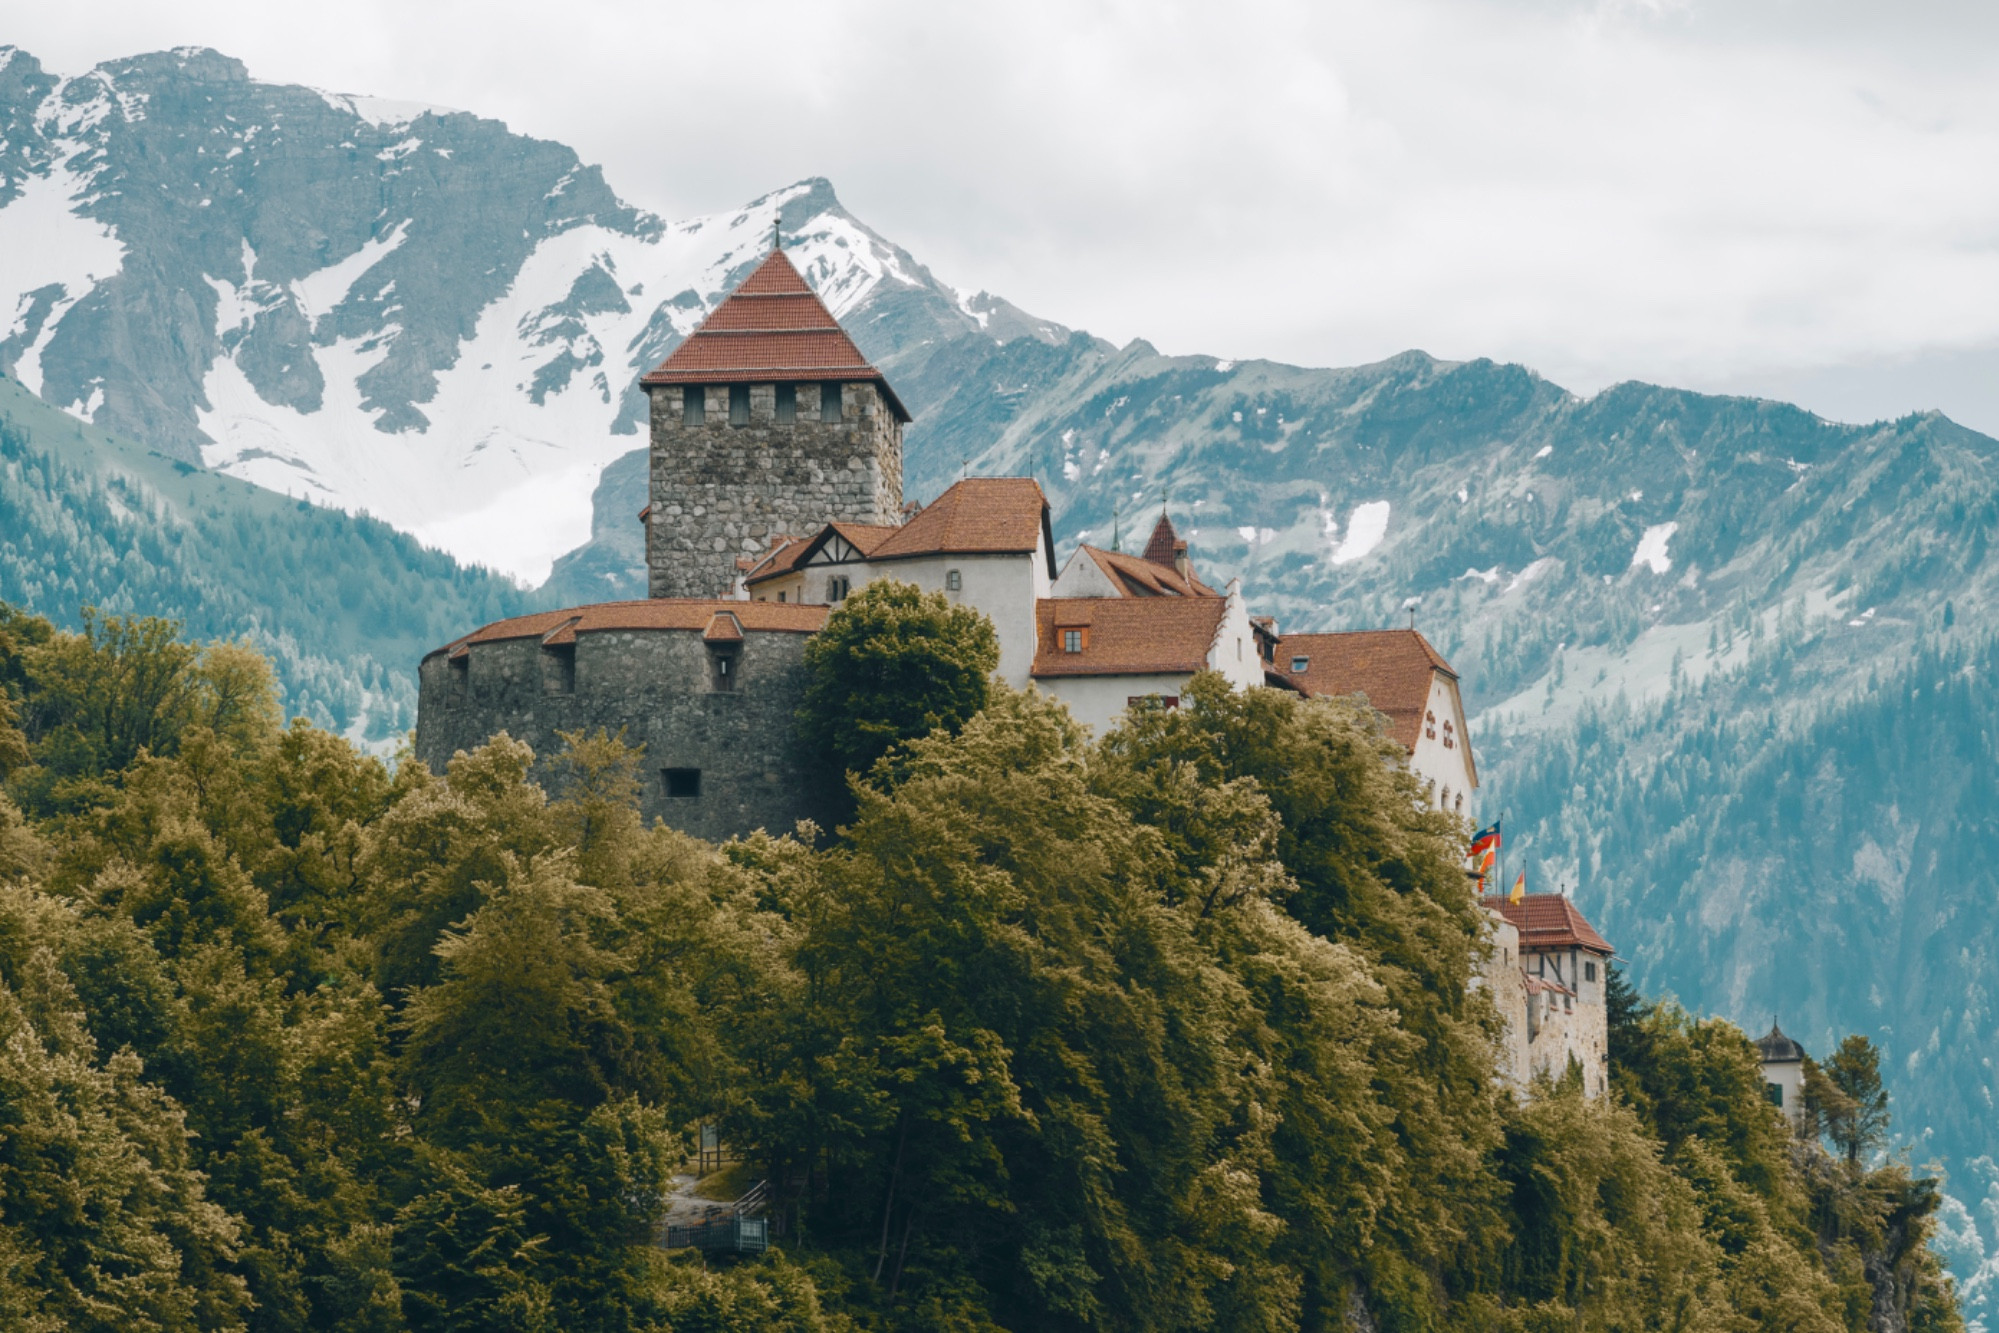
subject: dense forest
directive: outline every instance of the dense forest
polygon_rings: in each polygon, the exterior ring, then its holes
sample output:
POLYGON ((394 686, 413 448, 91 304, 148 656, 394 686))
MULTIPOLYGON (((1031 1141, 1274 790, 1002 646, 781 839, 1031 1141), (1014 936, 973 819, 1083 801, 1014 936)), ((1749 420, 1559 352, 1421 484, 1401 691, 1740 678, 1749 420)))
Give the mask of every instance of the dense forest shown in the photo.
POLYGON ((200 638, 246 639, 271 662, 286 709, 329 729, 371 740, 393 739, 415 723, 413 665, 424 653, 485 622, 528 609, 534 599, 491 571, 467 567, 377 520, 286 498, 230 477, 202 471, 75 420, 0 377, 0 598, 74 627, 84 604, 115 613, 171 616, 200 638))
POLYGON ((614 737, 578 735, 542 762, 504 736, 435 774, 407 757, 387 764, 305 721, 281 722, 269 666, 244 645, 187 643, 168 622, 83 613, 78 633, 0 609, 0 1324, 21 1329, 685 1330, 1957 1330, 1955 1298, 1927 1244, 1936 1189, 1883 1155, 1889 1106, 1872 1047, 1855 1037, 1809 1074, 1806 1125, 1795 1135, 1765 1098, 1754 1047, 1737 1028, 1614 988, 1611 1097, 1585 1101, 1574 1073, 1517 1097, 1495 1082, 1496 1017, 1475 981, 1485 926, 1461 873, 1464 828, 1424 807, 1379 719, 1358 704, 1196 682, 1177 709, 1146 709, 1094 742, 1048 699, 986 683, 991 630, 936 599, 880 584, 852 598, 814 649, 809 727, 866 740, 844 822, 709 846, 638 818, 639 754, 614 737), (701 1124, 717 1125, 739 1182, 766 1181, 778 1246, 740 1261, 655 1244, 665 1199, 701 1124), (892 669, 916 686, 887 693, 857 684, 892 669))

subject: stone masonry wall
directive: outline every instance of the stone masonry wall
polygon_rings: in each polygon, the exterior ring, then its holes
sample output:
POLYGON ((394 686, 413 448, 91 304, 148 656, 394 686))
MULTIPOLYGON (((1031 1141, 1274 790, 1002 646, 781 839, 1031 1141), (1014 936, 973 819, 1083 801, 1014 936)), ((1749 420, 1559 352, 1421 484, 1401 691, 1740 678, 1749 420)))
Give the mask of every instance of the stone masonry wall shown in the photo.
POLYGON ((776 422, 776 384, 750 385, 750 424, 729 425, 729 386, 690 387, 684 392, 705 392, 705 423, 684 424, 682 386, 672 385, 651 388, 650 515, 646 534, 651 597, 714 597, 730 595, 738 557, 765 551, 773 534, 806 535, 830 521, 899 524, 902 501, 902 429, 875 384, 858 382, 824 387, 843 391, 840 422, 820 421, 820 385, 802 382, 796 386, 797 421, 776 422))
POLYGON ((603 729, 643 748, 641 810, 684 832, 717 841, 760 828, 787 834, 801 817, 826 821, 827 801, 793 742, 793 714, 803 690, 805 634, 751 631, 735 655, 731 690, 720 689, 713 656, 698 631, 604 631, 579 635, 574 650, 573 691, 564 692, 563 658, 533 638, 473 645, 462 667, 436 653, 421 664, 415 756, 441 775, 455 751, 474 749, 502 730, 530 745, 537 755, 537 775, 548 784, 547 760, 563 748, 556 732, 603 729), (663 769, 700 769, 699 797, 668 798, 663 769))

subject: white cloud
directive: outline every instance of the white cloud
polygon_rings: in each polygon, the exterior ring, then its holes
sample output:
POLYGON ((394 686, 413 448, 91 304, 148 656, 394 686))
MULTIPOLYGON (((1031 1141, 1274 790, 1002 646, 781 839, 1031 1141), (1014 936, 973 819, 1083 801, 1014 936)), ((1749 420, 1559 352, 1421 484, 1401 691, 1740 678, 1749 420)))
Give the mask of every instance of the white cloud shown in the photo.
POLYGON ((557 19, 523 0, 420 5, 354 0, 330 26, 312 9, 244 0, 88 1, 16 14, 8 36, 64 71, 135 50, 202 41, 242 57, 259 77, 467 107, 576 146, 634 200, 674 217, 726 208, 802 175, 828 175, 857 212, 951 279, 1120 341, 1142 335, 1167 350, 1342 365, 1418 346, 1441 356, 1519 359, 1584 392, 1625 376, 1804 396, 1834 412, 1861 413, 1960 401, 1999 352, 1999 177, 1985 169, 1999 148, 1999 7, 1921 0, 1889 9, 1847 0, 1352 0, 1348 3, 921 5, 914 0, 678 6, 572 0, 557 19), (1813 374, 1851 365, 1888 367, 1872 388, 1864 376, 1813 374))

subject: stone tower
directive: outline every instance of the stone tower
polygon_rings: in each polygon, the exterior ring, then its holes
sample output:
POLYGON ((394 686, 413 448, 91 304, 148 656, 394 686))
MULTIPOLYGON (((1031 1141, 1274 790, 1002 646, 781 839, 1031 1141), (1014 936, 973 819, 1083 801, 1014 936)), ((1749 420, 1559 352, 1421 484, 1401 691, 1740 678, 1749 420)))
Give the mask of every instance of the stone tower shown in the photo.
POLYGON ((645 537, 651 597, 727 597, 738 573, 737 558, 766 551, 774 534, 804 535, 834 520, 891 526, 900 522, 902 501, 902 430, 910 416, 878 370, 873 367, 781 251, 775 248, 661 365, 641 378, 650 398, 650 477, 645 537))

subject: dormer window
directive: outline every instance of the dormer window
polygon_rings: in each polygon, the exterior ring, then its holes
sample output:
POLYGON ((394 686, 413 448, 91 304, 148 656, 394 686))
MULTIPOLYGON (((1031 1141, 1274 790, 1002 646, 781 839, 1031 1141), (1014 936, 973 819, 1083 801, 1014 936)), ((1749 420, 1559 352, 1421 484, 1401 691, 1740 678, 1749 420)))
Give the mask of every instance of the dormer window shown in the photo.
POLYGON ((1079 654, 1087 648, 1088 638, 1087 627, 1064 627, 1059 631, 1064 654, 1079 654))
POLYGON ((1309 657, 1301 655, 1291 657, 1290 670, 1293 674, 1300 674, 1306 672, 1309 666, 1309 657))
POLYGON ((775 387, 775 420, 782 425, 796 422, 796 384, 782 383, 775 387))
POLYGON ((729 390, 729 421, 732 426, 744 426, 750 423, 750 389, 748 385, 730 385, 729 390))

